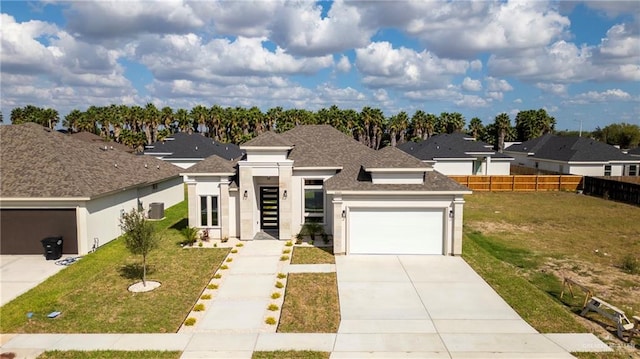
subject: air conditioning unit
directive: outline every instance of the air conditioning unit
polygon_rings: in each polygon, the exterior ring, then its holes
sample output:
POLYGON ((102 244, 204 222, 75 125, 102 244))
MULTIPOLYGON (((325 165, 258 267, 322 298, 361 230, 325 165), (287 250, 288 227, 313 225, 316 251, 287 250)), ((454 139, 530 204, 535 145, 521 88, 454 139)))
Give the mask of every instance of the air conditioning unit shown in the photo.
POLYGON ((159 220, 164 218, 164 203, 160 203, 156 202, 157 203, 150 203, 149 211, 149 215, 148 218, 150 219, 159 220))

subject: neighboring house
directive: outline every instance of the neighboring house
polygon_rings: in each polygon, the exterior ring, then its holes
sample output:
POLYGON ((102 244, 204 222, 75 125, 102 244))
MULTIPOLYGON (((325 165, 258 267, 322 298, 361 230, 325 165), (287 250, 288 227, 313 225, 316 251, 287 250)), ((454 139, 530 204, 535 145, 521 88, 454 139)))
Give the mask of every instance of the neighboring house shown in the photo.
POLYGON ((165 139, 151 144, 145 147, 144 154, 152 156, 167 161, 185 169, 190 167, 208 157, 215 155, 227 159, 235 159, 240 157, 244 154, 237 145, 233 144, 217 142, 210 138, 196 133, 176 133, 165 139))
POLYGON ((399 145, 398 148, 423 161, 432 164, 435 170, 446 175, 509 175, 511 162, 513 158, 493 150, 492 145, 476 140, 462 133, 454 133, 452 134, 440 134, 419 142, 409 142, 399 145))
POLYGON ((319 223, 333 238, 333 249, 336 254, 386 254, 390 253, 460 255, 462 248, 463 195, 470 194, 470 190, 436 171, 429 165, 393 147, 377 151, 363 145, 328 125, 304 125, 280 134, 266 132, 240 146, 247 154, 240 160, 229 161, 212 156, 183 172, 188 191, 189 205, 189 226, 208 229, 212 238, 235 237, 249 241, 262 231, 284 240, 293 239, 305 223, 319 223))
POLYGON ((182 179, 179 175, 180 168, 158 159, 97 146, 48 129, 33 123, 0 126, 0 245, 0 254, 43 254, 41 239, 51 236, 63 236, 63 254, 87 254, 95 244, 102 245, 122 235, 119 223, 122 214, 134 208, 149 209, 150 203, 162 203, 165 208, 184 200, 184 188, 182 179))
POLYGON ((513 156, 517 165, 564 174, 570 174, 588 176, 616 176, 637 175, 640 162, 638 159, 623 153, 615 147, 589 138, 569 136, 558 136, 547 134, 534 139, 510 146, 503 153, 513 156))

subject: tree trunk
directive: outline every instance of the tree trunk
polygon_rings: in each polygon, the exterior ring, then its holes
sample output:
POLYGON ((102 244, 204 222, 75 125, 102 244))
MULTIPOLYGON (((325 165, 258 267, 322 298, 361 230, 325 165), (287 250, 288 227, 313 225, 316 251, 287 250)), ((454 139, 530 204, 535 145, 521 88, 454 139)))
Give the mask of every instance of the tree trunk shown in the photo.
POLYGON ((146 255, 143 255, 143 277, 142 275, 143 286, 146 287, 146 255))
POLYGON ((391 145, 392 147, 396 147, 397 142, 396 141, 396 133, 397 132, 393 131, 390 133, 391 141, 391 145))

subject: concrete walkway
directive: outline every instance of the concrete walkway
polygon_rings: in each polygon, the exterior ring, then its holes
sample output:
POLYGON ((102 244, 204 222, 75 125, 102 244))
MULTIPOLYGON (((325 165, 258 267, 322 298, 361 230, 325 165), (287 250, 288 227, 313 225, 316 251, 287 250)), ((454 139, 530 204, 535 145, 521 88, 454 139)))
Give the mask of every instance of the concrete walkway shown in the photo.
MULTIPOLYGON (((0 307, 39 284, 66 267, 62 265, 56 265, 54 260, 47 261, 43 255, 0 255, 0 307)), ((69 258, 69 256, 63 256, 61 259, 69 258)))
POLYGON ((16 352, 18 358, 34 358, 45 350, 169 350, 182 352, 182 358, 251 358, 253 351, 292 350, 313 350, 330 352, 333 359, 354 358, 573 358, 569 351, 612 351, 592 334, 540 334, 525 322, 459 257, 429 256, 336 256, 336 265, 298 266, 279 261, 285 242, 273 241, 245 242, 223 273, 219 288, 195 326, 190 331, 168 334, 39 334, 1 335, 2 352, 16 352), (342 321, 337 334, 294 334, 274 333, 276 327, 263 324, 278 272, 301 272, 305 270, 316 272, 337 271, 342 321))

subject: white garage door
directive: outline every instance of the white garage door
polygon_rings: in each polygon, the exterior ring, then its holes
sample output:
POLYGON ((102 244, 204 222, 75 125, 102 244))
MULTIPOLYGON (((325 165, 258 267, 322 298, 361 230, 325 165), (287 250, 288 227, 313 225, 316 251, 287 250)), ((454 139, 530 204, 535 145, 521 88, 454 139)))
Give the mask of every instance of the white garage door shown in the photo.
POLYGON ((418 208, 358 208, 350 210, 348 218, 348 249, 350 254, 443 254, 443 210, 418 208))

